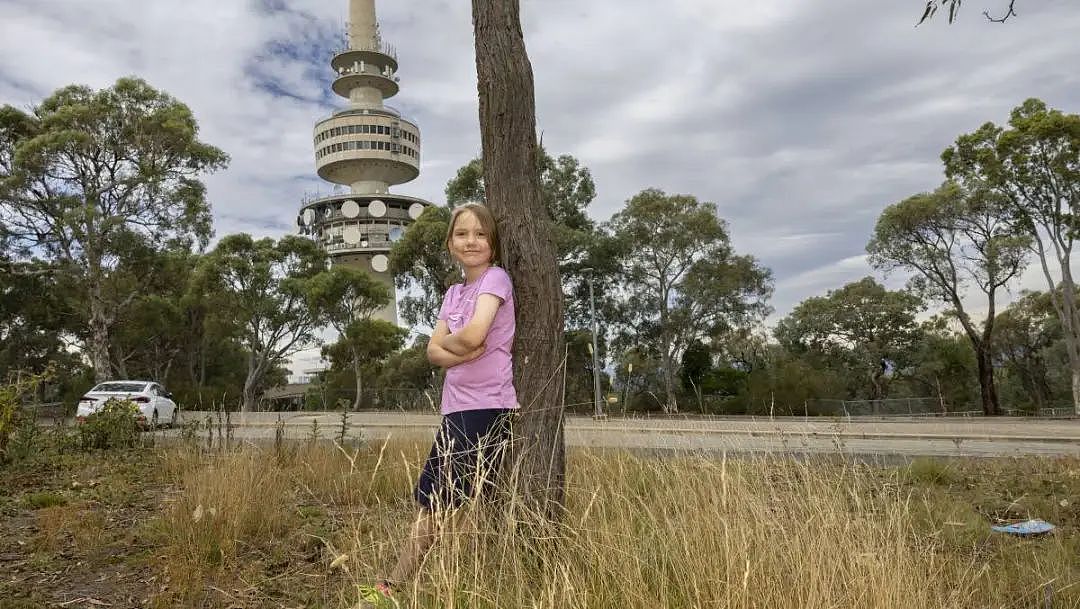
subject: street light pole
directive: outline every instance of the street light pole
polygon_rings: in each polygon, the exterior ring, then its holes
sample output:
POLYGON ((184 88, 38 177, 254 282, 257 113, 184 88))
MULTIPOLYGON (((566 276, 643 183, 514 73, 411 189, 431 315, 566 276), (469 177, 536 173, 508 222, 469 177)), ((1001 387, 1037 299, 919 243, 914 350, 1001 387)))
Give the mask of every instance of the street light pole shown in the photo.
POLYGON ((598 329, 595 308, 593 277, 593 269, 588 267, 581 270, 588 273, 588 278, 590 298, 590 309, 592 321, 592 363, 594 394, 594 419, 601 419, 605 417, 602 407, 597 337, 598 329))

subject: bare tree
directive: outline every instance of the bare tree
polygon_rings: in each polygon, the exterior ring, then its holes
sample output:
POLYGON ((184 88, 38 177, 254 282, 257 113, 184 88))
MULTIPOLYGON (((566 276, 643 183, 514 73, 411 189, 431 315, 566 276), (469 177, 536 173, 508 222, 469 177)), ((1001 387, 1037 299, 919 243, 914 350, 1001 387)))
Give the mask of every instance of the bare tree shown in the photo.
POLYGON ((496 217, 502 244, 502 263, 514 280, 517 312, 517 330, 514 351, 514 380, 522 407, 506 467, 514 469, 518 501, 544 515, 555 518, 563 505, 565 461, 559 379, 563 353, 563 298, 555 251, 542 200, 536 134, 533 74, 524 43, 518 0, 472 0, 486 201, 496 217))

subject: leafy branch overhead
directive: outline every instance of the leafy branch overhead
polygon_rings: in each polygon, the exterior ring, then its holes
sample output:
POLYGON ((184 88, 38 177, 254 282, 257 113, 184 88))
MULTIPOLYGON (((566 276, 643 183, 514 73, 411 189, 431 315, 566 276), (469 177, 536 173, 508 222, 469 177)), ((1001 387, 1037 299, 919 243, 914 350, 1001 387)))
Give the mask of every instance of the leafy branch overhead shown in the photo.
MULTIPOLYGON (((939 9, 946 8, 948 13, 948 22, 953 23, 958 15, 961 6, 962 0, 928 0, 924 12, 919 20, 918 26, 935 16, 939 9)), ((999 23, 1004 23, 1011 17, 1017 16, 1015 9, 1016 0, 1009 0, 1008 4, 1001 13, 993 14, 988 10, 984 10, 983 14, 986 19, 992 22, 999 23)))

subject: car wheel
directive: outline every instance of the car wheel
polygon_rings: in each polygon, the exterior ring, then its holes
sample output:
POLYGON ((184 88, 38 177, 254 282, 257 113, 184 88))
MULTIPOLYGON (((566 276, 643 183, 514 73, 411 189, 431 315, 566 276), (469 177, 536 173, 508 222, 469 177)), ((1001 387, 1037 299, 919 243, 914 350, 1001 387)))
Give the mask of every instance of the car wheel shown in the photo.
POLYGON ((152 417, 150 422, 149 429, 152 431, 157 429, 159 425, 159 418, 158 411, 155 409, 152 414, 152 417))
POLYGON ((175 428, 178 422, 178 417, 179 407, 175 405, 170 419, 169 428, 175 428))

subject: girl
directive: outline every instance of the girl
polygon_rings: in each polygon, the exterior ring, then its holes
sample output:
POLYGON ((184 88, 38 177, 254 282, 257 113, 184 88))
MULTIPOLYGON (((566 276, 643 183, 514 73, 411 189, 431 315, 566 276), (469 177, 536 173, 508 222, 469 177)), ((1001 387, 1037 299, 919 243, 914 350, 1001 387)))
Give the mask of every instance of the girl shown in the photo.
POLYGON ((512 381, 511 349, 516 328, 512 282, 505 270, 492 264, 500 255, 494 219, 488 207, 472 202, 453 209, 445 244, 463 271, 465 282, 451 286, 445 296, 426 352, 430 362, 446 370, 441 403, 442 422, 414 493, 421 510, 390 576, 373 587, 360 590, 362 599, 372 607, 393 604, 394 586, 408 580, 435 541, 437 512, 457 509, 476 493, 490 490, 510 433, 510 414, 519 407, 512 381))

